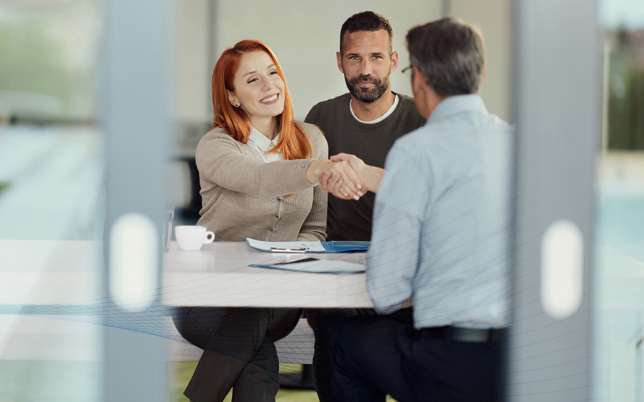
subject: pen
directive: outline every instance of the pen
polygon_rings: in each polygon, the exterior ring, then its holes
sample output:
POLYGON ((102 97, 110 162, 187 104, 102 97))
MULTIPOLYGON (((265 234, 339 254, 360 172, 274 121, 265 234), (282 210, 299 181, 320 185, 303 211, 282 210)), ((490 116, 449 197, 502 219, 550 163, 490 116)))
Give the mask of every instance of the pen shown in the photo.
POLYGON ((308 249, 308 247, 296 248, 292 248, 286 247, 282 248, 276 247, 271 247, 271 252, 298 252, 303 253, 307 251, 308 249))

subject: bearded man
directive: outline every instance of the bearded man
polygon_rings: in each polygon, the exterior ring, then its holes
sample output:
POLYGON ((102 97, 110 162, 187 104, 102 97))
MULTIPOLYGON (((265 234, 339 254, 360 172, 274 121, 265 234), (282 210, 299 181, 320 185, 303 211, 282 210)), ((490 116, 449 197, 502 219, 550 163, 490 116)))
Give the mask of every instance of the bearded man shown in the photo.
MULTIPOLYGON (((369 11, 352 15, 342 26, 340 33, 340 51, 336 53, 338 67, 343 76, 350 92, 335 98, 318 103, 310 111, 304 121, 319 126, 325 135, 329 146, 329 155, 344 153, 355 155, 371 166, 384 167, 386 155, 397 139, 425 124, 426 119, 421 116, 412 98, 392 91, 389 76, 396 71, 398 64, 398 52, 393 51, 393 30, 388 20, 382 15, 369 11)), ((335 327, 349 317, 361 314, 373 314, 373 309, 307 309, 307 318, 316 335, 313 369, 316 388, 321 402, 331 402, 332 337, 335 327)), ((357 201, 337 198, 330 195, 328 201, 327 230, 328 240, 344 240, 369 241, 371 236, 374 193, 368 192, 357 201)), ((406 318, 411 319, 411 312, 406 318)))
MULTIPOLYGON (((370 166, 384 167, 385 157, 397 138, 425 124, 426 120, 419 113, 412 97, 392 92, 389 75, 397 70, 398 62, 398 52, 393 50, 393 31, 388 19, 376 13, 368 11, 352 15, 342 26, 340 34, 340 51, 336 53, 338 69, 343 73, 349 92, 333 99, 321 102, 314 106, 307 115, 305 121, 320 126, 329 144, 329 155, 344 153, 356 155, 370 166)), ((369 241, 371 234, 374 193, 367 193, 359 201, 345 200, 330 196, 328 203, 327 232, 328 240, 342 240, 369 241)))

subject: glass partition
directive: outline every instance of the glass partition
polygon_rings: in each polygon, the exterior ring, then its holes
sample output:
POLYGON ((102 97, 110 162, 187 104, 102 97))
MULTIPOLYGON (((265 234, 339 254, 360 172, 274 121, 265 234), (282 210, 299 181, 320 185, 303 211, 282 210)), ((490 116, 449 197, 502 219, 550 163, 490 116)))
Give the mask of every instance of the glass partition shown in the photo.
POLYGON ((644 2, 624 0, 599 0, 598 17, 603 43, 604 75, 602 152, 598 162, 597 188, 596 265, 596 313, 597 317, 596 334, 596 398, 605 401, 640 401, 644 399, 642 363, 644 331, 644 222, 644 2))
POLYGON ((96 77, 101 8, 96 0, 28 2, 12 1, 0 3, 0 171, 0 401, 101 401, 101 327, 97 306, 101 297, 103 217, 103 138, 95 123, 97 98, 96 77))

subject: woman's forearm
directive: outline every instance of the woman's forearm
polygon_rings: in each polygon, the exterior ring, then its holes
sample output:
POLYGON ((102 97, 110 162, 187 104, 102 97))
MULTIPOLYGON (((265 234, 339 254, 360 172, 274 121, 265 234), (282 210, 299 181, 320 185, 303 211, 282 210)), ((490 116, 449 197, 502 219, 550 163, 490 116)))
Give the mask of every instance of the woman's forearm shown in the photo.
POLYGON ((333 163, 329 160, 323 159, 315 159, 309 164, 307 169, 305 173, 306 175, 306 179, 312 184, 317 183, 319 175, 323 172, 330 169, 330 164, 333 163))

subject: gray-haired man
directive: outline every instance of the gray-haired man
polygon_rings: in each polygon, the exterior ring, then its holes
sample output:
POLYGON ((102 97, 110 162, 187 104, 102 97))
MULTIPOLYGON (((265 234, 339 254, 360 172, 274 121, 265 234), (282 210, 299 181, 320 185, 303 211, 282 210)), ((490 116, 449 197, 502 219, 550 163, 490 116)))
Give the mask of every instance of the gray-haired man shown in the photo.
POLYGON ((368 191, 377 191, 371 246, 368 253, 367 288, 378 313, 388 314, 401 308, 403 302, 411 298, 414 308, 412 324, 387 316, 361 316, 344 323, 335 331, 333 387, 334 401, 385 401, 386 393, 401 401, 495 401, 500 351, 501 328, 507 324, 508 300, 508 251, 512 132, 507 124, 488 112, 477 92, 485 74, 485 56, 482 37, 476 29, 458 20, 446 18, 411 29, 407 35, 407 44, 410 54, 414 98, 420 113, 429 119, 424 126, 396 141, 388 155, 382 180, 382 169, 365 165, 356 157, 343 155, 364 178, 368 191))

